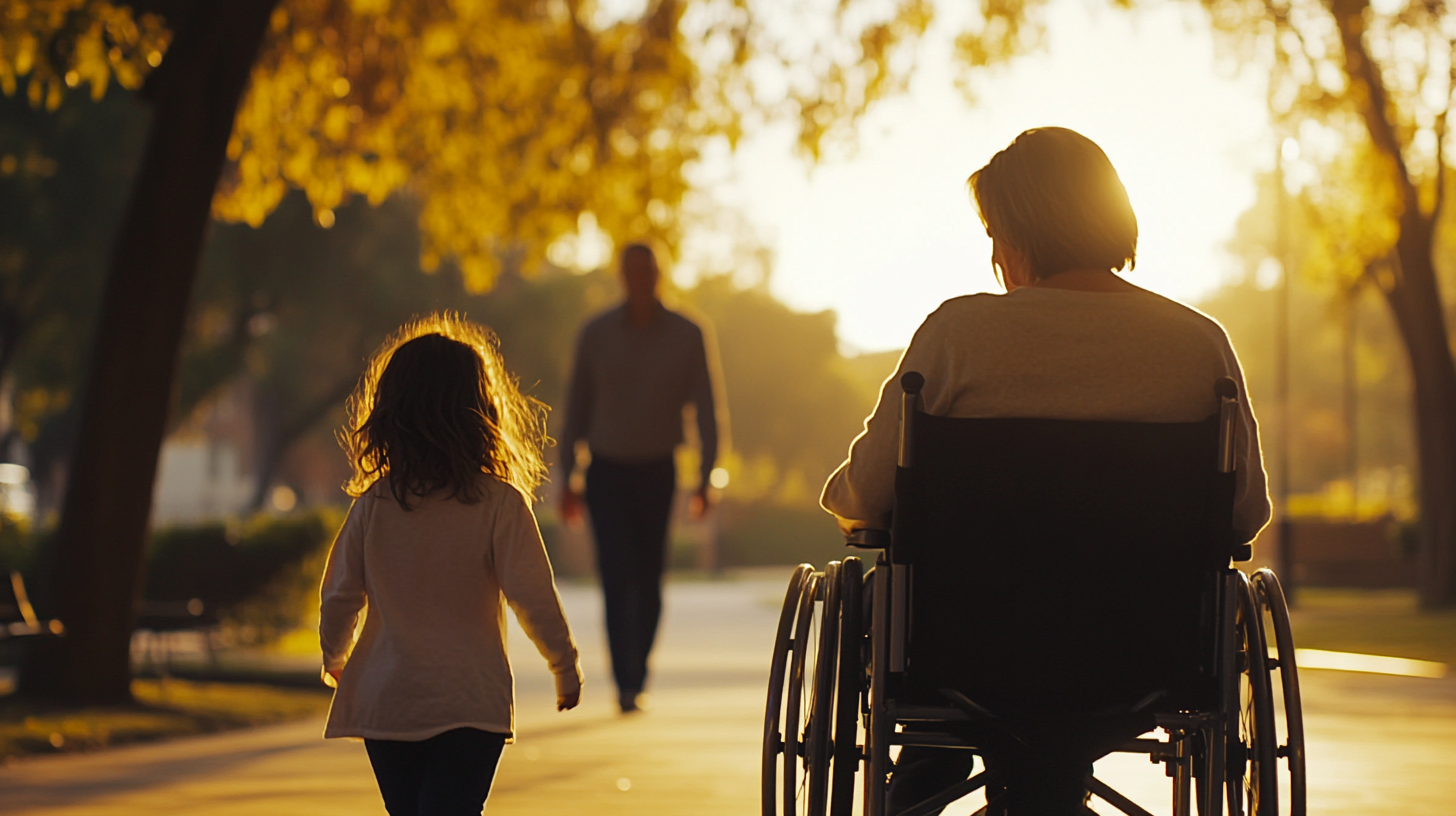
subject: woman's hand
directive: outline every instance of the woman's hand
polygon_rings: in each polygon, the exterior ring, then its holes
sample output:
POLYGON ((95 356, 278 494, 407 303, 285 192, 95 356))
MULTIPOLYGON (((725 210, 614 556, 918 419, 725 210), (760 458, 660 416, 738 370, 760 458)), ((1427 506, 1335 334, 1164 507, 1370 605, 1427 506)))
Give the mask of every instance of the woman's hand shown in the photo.
POLYGON ((580 699, 580 689, 569 693, 558 696, 557 707, 558 711, 564 711, 572 709, 578 706, 580 699))
POLYGON ((848 536, 856 530, 865 529, 870 525, 864 520, 849 519, 833 514, 839 528, 844 535, 848 536))

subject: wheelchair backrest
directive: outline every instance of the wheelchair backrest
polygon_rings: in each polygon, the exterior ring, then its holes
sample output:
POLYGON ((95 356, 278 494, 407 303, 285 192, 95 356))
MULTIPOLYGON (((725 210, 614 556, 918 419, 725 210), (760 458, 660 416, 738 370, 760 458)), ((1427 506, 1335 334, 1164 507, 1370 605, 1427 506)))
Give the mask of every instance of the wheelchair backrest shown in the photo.
POLYGON ((989 709, 1012 713, 1083 712, 1129 706, 1157 692, 1167 692, 1159 710, 1200 704, 1213 692, 1213 621, 1218 573, 1227 568, 1233 475, 1218 472, 1219 418, 1193 423, 1144 423, 1017 419, 961 419, 915 413, 910 466, 897 468, 891 561, 912 566, 911 614, 905 688, 913 697, 936 700, 940 688, 955 688, 989 709))

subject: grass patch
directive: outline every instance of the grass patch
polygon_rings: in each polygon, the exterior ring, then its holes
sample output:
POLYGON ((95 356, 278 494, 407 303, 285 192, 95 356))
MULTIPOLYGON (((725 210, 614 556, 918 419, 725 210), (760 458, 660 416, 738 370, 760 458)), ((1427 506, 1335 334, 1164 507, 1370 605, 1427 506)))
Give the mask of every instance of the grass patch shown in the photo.
POLYGON ((331 692, 321 687, 317 690, 189 681, 172 678, 165 680, 136 680, 132 688, 137 704, 127 707, 91 708, 61 708, 9 697, 0 699, 0 759, 23 755, 84 751, 122 744, 149 741, 268 724, 320 715, 327 711, 331 692))
POLYGON ((1291 614, 1296 645, 1302 648, 1323 649, 1435 661, 1456 666, 1456 610, 1419 611, 1415 592, 1410 590, 1367 590, 1304 588, 1298 591, 1297 604, 1291 614))

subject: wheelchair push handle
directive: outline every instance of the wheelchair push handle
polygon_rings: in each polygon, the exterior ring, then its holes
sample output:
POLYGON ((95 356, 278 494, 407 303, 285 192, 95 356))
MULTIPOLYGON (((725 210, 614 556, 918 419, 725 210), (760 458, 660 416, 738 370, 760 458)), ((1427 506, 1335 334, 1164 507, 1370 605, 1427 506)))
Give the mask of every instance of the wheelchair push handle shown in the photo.
POLYGON ((921 402, 920 393, 925 383, 925 377, 917 371, 906 371, 899 380, 903 392, 900 416, 899 435, 898 466, 902 468, 910 468, 914 466, 914 430, 916 422, 916 415, 921 411, 921 402))
POLYGON ((925 379, 923 375, 916 371, 909 371, 904 373, 900 379, 900 383, 903 391, 907 394, 919 395, 925 384, 925 379))
POLYGON ((1239 406, 1239 390, 1236 382, 1231 377, 1220 377, 1215 384, 1215 393, 1220 402, 1219 413, 1218 473, 1233 473, 1236 468, 1236 443, 1239 406))

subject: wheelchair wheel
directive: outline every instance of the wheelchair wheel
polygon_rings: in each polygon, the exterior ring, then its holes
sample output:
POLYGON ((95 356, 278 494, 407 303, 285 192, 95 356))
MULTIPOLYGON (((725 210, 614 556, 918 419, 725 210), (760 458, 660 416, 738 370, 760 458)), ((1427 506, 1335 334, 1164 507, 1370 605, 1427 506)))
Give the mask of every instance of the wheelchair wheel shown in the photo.
POLYGON ((770 668, 770 678, 767 696, 762 757, 761 779, 763 816, 777 816, 780 793, 778 774, 779 761, 788 741, 781 729, 786 676, 794 646, 794 627, 802 596, 814 571, 811 565, 801 564, 794 571, 789 581, 779 620, 770 668))
POLYGON ((824 590, 824 573, 815 572, 810 575, 800 600, 794 628, 794 641, 786 683, 783 733, 784 743, 780 784, 783 816, 818 816, 808 811, 807 784, 809 775, 800 776, 800 764, 808 760, 808 729, 814 693, 817 668, 815 661, 819 627, 817 602, 824 590))
POLYGON ((1277 767, 1277 745, 1274 727, 1274 707, 1267 660, 1268 650, 1261 611, 1247 577, 1240 572, 1235 582, 1237 601, 1234 635, 1234 643, 1237 673, 1231 687, 1226 689, 1228 714, 1225 776, 1228 816, 1278 816, 1277 767))
POLYGON ((830 816, 851 816, 855 794, 855 783, 860 761, 859 722, 861 700, 866 678, 866 658, 864 652, 864 623, 862 601, 864 578, 861 560, 856 557, 846 557, 840 568, 839 638, 838 653, 837 691, 835 696, 830 816))
POLYGON ((1275 573, 1266 568, 1257 571, 1251 578, 1252 589, 1262 617, 1266 618, 1273 635, 1274 656, 1265 662, 1268 669, 1279 673, 1285 742, 1277 748, 1277 755, 1287 762, 1289 816, 1306 816, 1306 759, 1301 695, 1288 609, 1282 588, 1275 573))
POLYGON ((832 732, 835 716, 835 697, 839 650, 842 562, 835 561, 826 565, 820 584, 818 615, 819 626, 817 650, 812 654, 812 685, 806 676, 806 688, 811 694, 805 706, 806 722, 804 728, 804 764, 807 812, 816 816, 827 813, 829 794, 829 774, 834 745, 832 732))
POLYGON ((871 678, 865 694, 864 718, 865 734, 864 750, 863 809, 864 816, 884 816, 890 759, 889 742, 894 725, 887 711, 886 689, 889 675, 888 649, 890 628, 889 613, 889 576, 891 567, 882 553, 870 574, 866 589, 870 594, 870 602, 867 606, 869 628, 868 649, 871 678))

